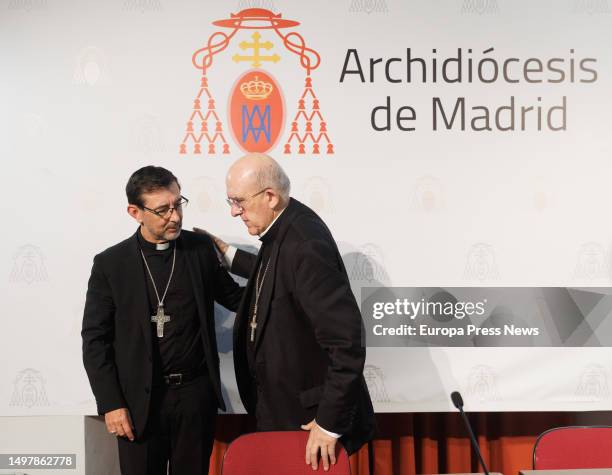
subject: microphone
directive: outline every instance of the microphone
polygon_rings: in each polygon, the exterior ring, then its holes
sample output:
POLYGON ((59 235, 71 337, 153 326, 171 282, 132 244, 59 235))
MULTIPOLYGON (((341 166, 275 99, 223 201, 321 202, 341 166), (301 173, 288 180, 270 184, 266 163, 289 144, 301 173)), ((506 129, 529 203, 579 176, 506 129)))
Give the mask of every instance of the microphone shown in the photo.
POLYGON ((483 468, 486 475, 490 475, 481 453, 480 448, 472 430, 471 425, 466 414, 463 409, 463 400, 461 394, 457 391, 453 391, 450 396, 454 406, 459 410, 461 414, 467 428, 473 448, 477 455, 481 465, 483 468))

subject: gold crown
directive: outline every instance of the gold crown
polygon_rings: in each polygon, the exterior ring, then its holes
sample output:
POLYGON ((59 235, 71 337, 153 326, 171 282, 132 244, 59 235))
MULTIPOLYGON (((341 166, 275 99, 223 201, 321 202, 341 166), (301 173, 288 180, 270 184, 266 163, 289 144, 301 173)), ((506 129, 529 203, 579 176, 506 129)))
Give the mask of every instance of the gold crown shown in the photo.
POLYGON ((246 98, 254 100, 262 100, 267 98, 272 92, 274 88, 273 88, 272 84, 259 80, 257 75, 256 77, 255 75, 254 80, 242 83, 240 87, 241 92, 246 98))

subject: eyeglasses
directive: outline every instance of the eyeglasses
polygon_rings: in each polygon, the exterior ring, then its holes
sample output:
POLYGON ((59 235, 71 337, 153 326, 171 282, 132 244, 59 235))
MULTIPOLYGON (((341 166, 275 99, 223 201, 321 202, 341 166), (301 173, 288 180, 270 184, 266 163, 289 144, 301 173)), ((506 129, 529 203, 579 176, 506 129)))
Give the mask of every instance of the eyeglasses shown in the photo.
POLYGON ((172 215, 175 210, 180 214, 185 206, 189 203, 188 199, 181 195, 180 200, 175 203, 173 207, 163 206, 156 209, 152 209, 145 206, 142 206, 143 209, 148 211, 156 215, 162 219, 168 220, 172 215))
POLYGON ((226 198, 226 200, 227 204, 231 207, 237 207, 241 212, 244 211, 244 204, 249 200, 261 194, 270 188, 265 188, 260 191, 246 198, 226 198))

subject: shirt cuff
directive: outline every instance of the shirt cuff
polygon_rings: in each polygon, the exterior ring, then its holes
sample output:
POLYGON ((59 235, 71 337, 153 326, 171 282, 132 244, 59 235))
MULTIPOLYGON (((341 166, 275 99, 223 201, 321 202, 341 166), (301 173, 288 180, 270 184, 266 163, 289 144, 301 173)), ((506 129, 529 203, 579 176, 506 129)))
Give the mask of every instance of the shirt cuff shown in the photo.
POLYGON ((231 269, 232 263, 236 253, 237 252, 237 248, 231 245, 228 245, 228 247, 226 251, 223 255, 223 263, 227 269, 231 269))
MULTIPOLYGON (((322 427, 317 423, 318 427, 326 434, 334 438, 340 438, 342 434, 338 434, 327 430, 322 427)), ((315 422, 316 424, 316 419, 315 422)))

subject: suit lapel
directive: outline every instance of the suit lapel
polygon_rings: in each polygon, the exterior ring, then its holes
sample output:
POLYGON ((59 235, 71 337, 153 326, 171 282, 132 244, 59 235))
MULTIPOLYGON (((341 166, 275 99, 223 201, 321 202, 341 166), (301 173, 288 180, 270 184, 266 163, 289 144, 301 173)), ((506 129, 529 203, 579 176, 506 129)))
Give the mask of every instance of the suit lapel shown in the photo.
POLYGON ((146 286, 146 279, 149 278, 145 273, 140 248, 138 244, 138 239, 135 233, 129 245, 129 254, 126 260, 126 274, 128 285, 133 288, 133 313, 138 319, 142 329, 145 342, 149 355, 152 351, 151 330, 151 315, 149 315, 149 304, 146 286))

